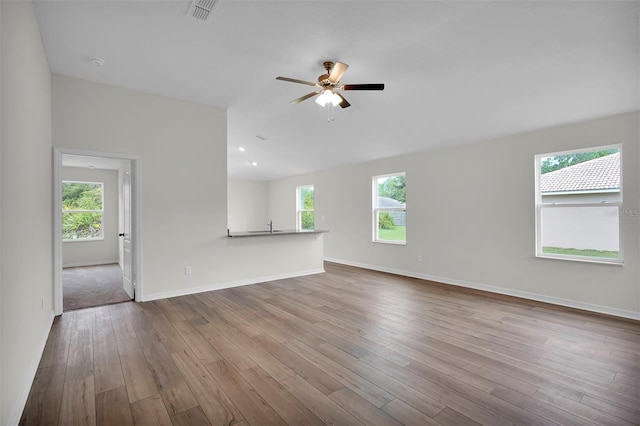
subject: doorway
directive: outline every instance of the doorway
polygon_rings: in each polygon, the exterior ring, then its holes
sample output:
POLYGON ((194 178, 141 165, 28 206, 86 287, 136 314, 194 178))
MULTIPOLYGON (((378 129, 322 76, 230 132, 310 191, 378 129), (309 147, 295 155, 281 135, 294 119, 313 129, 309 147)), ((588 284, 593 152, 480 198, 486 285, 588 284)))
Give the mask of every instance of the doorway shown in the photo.
POLYGON ((138 206, 140 157, 128 155, 54 148, 54 311, 56 315, 69 310, 115 303, 133 299, 139 300, 140 287, 138 206))

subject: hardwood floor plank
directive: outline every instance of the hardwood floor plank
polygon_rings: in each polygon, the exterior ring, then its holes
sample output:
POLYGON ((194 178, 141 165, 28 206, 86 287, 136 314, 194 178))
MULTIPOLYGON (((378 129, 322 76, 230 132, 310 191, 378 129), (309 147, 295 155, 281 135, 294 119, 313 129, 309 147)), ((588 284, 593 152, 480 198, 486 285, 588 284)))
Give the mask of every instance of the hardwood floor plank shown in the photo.
POLYGON ((343 384, 294 352, 290 350, 279 342, 266 335, 254 336, 253 339, 257 341, 268 351, 280 360, 299 376, 301 377, 325 395, 327 395, 342 387, 343 384))
MULTIPOLYGON (((73 381, 93 374, 93 367, 94 363, 93 354, 92 324, 87 328, 82 328, 72 331, 69 347, 69 355, 67 361, 67 368, 65 381, 73 381)), ((86 323, 81 324, 86 325, 86 323)))
MULTIPOLYGON (((187 385, 166 348, 160 343, 151 338, 141 343, 144 356, 164 403, 166 409, 170 416, 192 408, 198 405, 198 404, 190 389, 187 385)), ((138 333, 139 339, 145 334, 142 331, 138 333)))
MULTIPOLYGON (((169 352, 175 352, 188 349, 188 346, 177 331, 170 320, 164 315, 157 315, 151 322, 152 326, 169 352)), ((181 314, 177 315, 178 311, 177 310, 172 314, 177 318, 182 318, 175 321, 182 321, 185 319, 181 314)))
POLYGON ((227 362, 234 366, 237 371, 242 371, 256 366, 256 363, 250 358, 221 332, 216 327, 209 323, 196 327, 197 329, 204 337, 223 357, 227 362))
POLYGON ((183 339, 198 358, 201 361, 205 364, 223 359, 222 355, 218 352, 215 349, 199 332, 191 321, 178 321, 173 323, 174 326, 183 339))
POLYGON ((434 383, 418 375, 414 374, 383 359, 370 355, 362 360, 376 368, 381 370, 409 386, 421 392, 444 405, 448 406, 461 413, 481 423, 488 424, 498 423, 503 424, 517 424, 518 422, 512 420, 502 413, 495 405, 481 401, 474 401, 474 395, 480 395, 483 393, 460 394, 446 387, 434 383))
POLYGON ((96 425, 96 413, 95 404, 94 381, 92 375, 86 377, 74 380, 65 381, 62 396, 62 400, 59 420, 58 424, 61 426, 72 425, 96 425))
POLYGON ((127 308, 126 303, 121 303, 117 304, 113 304, 108 306, 109 313, 112 319, 117 319, 129 313, 128 309, 127 308))
POLYGON ((522 408, 530 411, 544 417, 549 420, 562 425, 571 426, 584 426, 594 424, 590 421, 567 412, 530 396, 522 394, 513 390, 501 386, 492 391, 492 395, 502 399, 522 408))
POLYGON ((108 327, 111 328, 110 321, 111 323, 111 316, 109 310, 108 305, 103 306, 99 306, 92 308, 94 315, 94 327, 93 325, 94 330, 98 328, 97 324, 104 323, 108 324, 108 327))
POLYGON ((236 328, 221 329, 222 334, 242 352, 248 354, 254 363, 259 366, 275 379, 279 381, 288 378, 295 374, 292 370, 287 367, 275 357, 261 346, 259 343, 251 339, 236 328))
POLYGON ((326 356, 369 381, 386 390, 391 394, 402 400, 425 415, 432 417, 443 409, 444 405, 397 380, 380 370, 376 369, 344 352, 328 344, 323 344, 316 349, 326 356))
POLYGON ((327 424, 346 425, 363 424, 333 401, 312 386, 299 376, 295 375, 282 382, 283 386, 300 401, 323 422, 327 424))
POLYGON ((434 418, 439 424, 445 425, 468 426, 478 426, 481 424, 449 407, 445 407, 441 412, 437 414, 434 418))
POLYGON ((192 390, 202 410, 211 423, 215 425, 221 425, 234 424, 243 420, 242 415, 227 395, 202 363, 192 352, 186 351, 182 351, 172 354, 172 358, 189 386, 192 390))
POLYGON ((213 363, 207 364, 206 367, 222 388, 238 408, 245 419, 251 424, 273 424, 286 425, 286 423, 261 396, 257 393, 253 387, 242 378, 224 359, 213 363))
POLYGON ((230 304, 235 305, 228 297, 225 297, 225 293, 230 293, 224 289, 218 297, 210 297, 209 300, 213 303, 213 307, 216 311, 230 326, 239 330, 249 337, 261 334, 260 330, 254 325, 248 321, 245 320, 242 315, 237 314, 244 310, 243 306, 227 306, 230 304))
POLYGON ((568 411, 589 421, 593 421, 598 424, 617 425, 627 425, 632 424, 620 418, 605 412, 599 411, 591 407, 551 393, 543 389, 541 389, 532 397, 563 410, 568 411))
POLYGON ((595 398, 589 395, 585 395, 582 400, 581 403, 602 412, 604 412, 626 421, 632 424, 640 424, 640 401, 638 401, 638 405, 635 410, 619 406, 614 402, 609 401, 599 398, 595 398))
MULTIPOLYGON (((195 426, 214 425, 208 419, 201 408, 199 406, 177 414, 171 417, 171 421, 174 426, 195 426)), ((184 314, 182 310, 180 311, 184 314)))
POLYGON ((381 407, 393 399, 393 395, 347 369, 308 346, 296 340, 284 343, 288 348, 309 361, 316 366, 357 393, 377 407, 381 407))
MULTIPOLYGON (((200 316, 195 310, 189 303, 183 302, 185 303, 174 303, 174 307, 177 309, 180 314, 182 314, 186 321, 189 321, 196 318, 200 316)), ((176 321, 172 321, 173 323, 178 322, 176 321)))
POLYGON ((169 299, 161 299, 153 301, 153 302, 160 311, 162 311, 167 319, 172 322, 177 321, 183 321, 187 319, 184 316, 173 304, 169 299))
POLYGON ((404 425, 418 425, 435 426, 440 424, 430 417, 399 399, 394 399, 381 408, 382 410, 404 425))
POLYGON ((56 317, 52 325, 42 357, 39 366, 44 367, 62 363, 66 364, 68 356, 69 345, 71 338, 72 326, 71 322, 59 320, 60 317, 56 317))
POLYGON ((132 412, 135 425, 141 425, 168 426, 172 426, 172 422, 160 395, 155 395, 138 401, 132 404, 131 405, 132 412))
POLYGON ((335 402, 350 414, 359 420, 364 424, 369 425, 402 425, 398 421, 379 408, 373 405, 348 388, 344 387, 330 394, 329 398, 335 402))
POLYGON ((106 326, 99 331, 94 330, 93 340, 94 370, 95 386, 96 394, 100 394, 106 391, 120 387, 125 385, 116 339, 110 324, 107 329, 106 326))
POLYGON ((323 425, 324 423, 319 419, 280 384, 274 378, 270 376, 258 366, 257 366, 239 373, 260 395, 276 412, 284 421, 291 425, 323 425))
POLYGON ((118 350, 129 399, 131 403, 144 399, 157 394, 159 392, 150 369, 139 345, 137 339, 126 339, 117 341, 118 350))
POLYGON ((125 310, 118 317, 112 318, 112 324, 116 340, 136 339, 136 335, 133 326, 128 318, 129 314, 125 310))
POLYGON ((123 387, 115 388, 96 394, 96 422, 97 426, 110 426, 112 425, 125 426, 134 424, 131 408, 128 398, 126 387, 122 386, 123 387))
POLYGON ((322 321, 315 324, 316 327, 321 328, 334 333, 339 333, 344 338, 349 340, 368 351, 368 352, 382 357, 397 364, 402 367, 406 367, 411 362, 411 358, 400 354, 392 349, 392 345, 387 345, 364 338, 359 333, 355 333, 335 325, 332 322, 322 321))
POLYGON ((535 363, 548 369, 565 375, 574 376, 576 375, 583 378, 591 380, 598 383, 609 384, 614 380, 617 371, 613 371, 604 369, 597 370, 590 367, 587 363, 583 362, 578 366, 569 364, 569 363, 543 356, 535 363))
POLYGON ((43 366, 38 369, 20 421, 20 425, 54 425, 58 423, 62 400, 66 368, 66 364, 58 364, 43 366))

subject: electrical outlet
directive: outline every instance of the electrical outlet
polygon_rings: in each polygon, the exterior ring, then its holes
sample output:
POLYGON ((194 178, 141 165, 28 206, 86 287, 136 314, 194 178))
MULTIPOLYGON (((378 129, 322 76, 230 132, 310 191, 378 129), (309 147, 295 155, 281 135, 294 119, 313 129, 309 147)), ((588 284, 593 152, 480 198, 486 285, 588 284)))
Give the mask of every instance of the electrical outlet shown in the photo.
POLYGON ((417 262, 421 263, 423 259, 422 255, 418 255, 417 258, 417 262))
POLYGON ((191 275, 192 273, 192 267, 190 266, 185 266, 185 275, 191 275))

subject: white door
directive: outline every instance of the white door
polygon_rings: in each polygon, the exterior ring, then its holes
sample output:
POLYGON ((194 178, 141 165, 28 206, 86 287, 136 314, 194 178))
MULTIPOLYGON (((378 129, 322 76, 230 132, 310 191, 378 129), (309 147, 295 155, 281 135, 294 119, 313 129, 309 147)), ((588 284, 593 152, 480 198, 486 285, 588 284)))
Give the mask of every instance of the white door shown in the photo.
POLYGON ((123 289, 133 300, 134 296, 134 276, 132 268, 133 263, 132 248, 132 230, 131 219, 132 215, 131 206, 131 161, 126 164, 124 171, 122 184, 123 210, 123 232, 119 235, 122 239, 123 249, 123 289))

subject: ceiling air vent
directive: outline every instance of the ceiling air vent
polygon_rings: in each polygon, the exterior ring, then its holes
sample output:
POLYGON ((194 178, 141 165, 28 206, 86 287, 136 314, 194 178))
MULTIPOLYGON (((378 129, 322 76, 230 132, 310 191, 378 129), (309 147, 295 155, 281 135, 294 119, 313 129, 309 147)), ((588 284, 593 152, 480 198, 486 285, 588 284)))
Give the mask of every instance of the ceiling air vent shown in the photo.
POLYGON ((209 17, 214 8, 216 7, 219 0, 193 0, 188 10, 187 14, 201 21, 206 21, 209 17))

